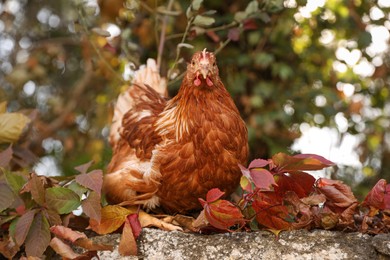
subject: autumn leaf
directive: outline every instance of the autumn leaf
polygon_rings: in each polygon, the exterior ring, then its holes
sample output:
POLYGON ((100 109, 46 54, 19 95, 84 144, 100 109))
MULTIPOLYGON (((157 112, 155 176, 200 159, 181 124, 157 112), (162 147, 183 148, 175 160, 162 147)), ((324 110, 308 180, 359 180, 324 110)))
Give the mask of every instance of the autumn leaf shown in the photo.
POLYGON ((310 154, 300 154, 293 156, 288 155, 283 153, 278 153, 272 157, 272 165, 276 168, 272 169, 276 173, 294 172, 295 171, 320 170, 327 167, 335 165, 334 163, 318 155, 310 154))
POLYGON ((136 241, 129 219, 126 219, 125 222, 120 241, 118 249, 119 253, 124 256, 128 256, 133 255, 133 256, 137 255, 137 245, 136 241))
POLYGON ((253 187, 252 182, 248 179, 249 178, 243 175, 242 177, 241 175, 240 182, 240 187, 245 191, 249 193, 251 193, 253 191, 253 187))
POLYGON ((88 173, 84 173, 77 175, 75 179, 77 183, 94 191, 100 195, 101 193, 102 186, 103 182, 103 174, 102 170, 94 170, 88 173))
POLYGON ((81 247, 90 251, 111 251, 113 250, 113 246, 111 245, 101 243, 97 243, 92 240, 88 238, 80 238, 74 242, 74 245, 77 246, 81 247))
POLYGON ((282 198, 276 194, 272 192, 263 192, 258 194, 258 195, 253 202, 252 205, 253 208, 256 213, 256 219, 258 223, 272 230, 285 230, 290 229, 291 223, 287 221, 291 218, 288 211, 287 207, 282 204, 282 198))
POLYGON ((134 236, 135 239, 137 239, 141 233, 142 229, 138 214, 133 213, 133 214, 128 215, 127 218, 128 219, 132 229, 134 236))
POLYGON ((214 189, 209 190, 206 196, 206 199, 207 203, 210 203, 215 201, 221 198, 225 193, 226 192, 222 192, 220 189, 216 188, 212 188, 214 189))
POLYGON ((16 196, 9 186, 5 183, 4 182, 0 182, 0 212, 1 212, 6 209, 12 205, 16 198, 15 196, 16 196))
POLYGON ((269 163, 269 161, 268 160, 260 159, 256 159, 254 160, 249 164, 248 169, 257 168, 262 168, 268 165, 269 163))
POLYGON ((49 227, 49 224, 46 218, 42 214, 40 211, 35 216, 25 241, 25 248, 27 256, 32 256, 41 257, 46 249, 50 242, 51 238, 49 227))
POLYGON ((0 152, 0 167, 6 167, 10 162, 12 158, 13 152, 11 144, 10 146, 3 151, 0 152))
POLYGON ((206 218, 210 224, 214 227, 222 230, 226 230, 233 226, 237 224, 242 225, 245 223, 243 216, 240 210, 234 205, 229 201, 218 199, 223 196, 224 192, 220 191, 218 188, 214 188, 207 193, 206 197, 206 201, 199 199, 204 208, 206 218))
POLYGON ((60 225, 62 224, 62 220, 61 217, 57 211, 53 209, 47 208, 46 208, 42 210, 42 212, 49 222, 50 224, 50 226, 60 225))
POLYGON ((50 242, 50 246, 56 253, 64 258, 69 259, 74 259, 81 256, 80 254, 75 253, 71 247, 67 244, 63 242, 63 241, 56 237, 54 237, 50 242))
POLYGON ((36 203, 42 206, 45 202, 45 198, 44 181, 44 177, 37 176, 35 173, 31 173, 30 178, 27 183, 23 188, 22 192, 30 192, 32 197, 36 203))
POLYGON ((18 219, 18 220, 16 224, 14 239, 15 237, 15 242, 20 246, 23 244, 26 238, 31 226, 34 219, 34 217, 37 212, 37 210, 30 210, 26 212, 18 219))
POLYGON ((295 219, 294 223, 291 223, 291 227, 294 229, 310 228, 311 224, 313 220, 312 213, 309 205, 303 202, 303 200, 299 198, 295 192, 290 191, 285 194, 284 199, 284 204, 288 204, 289 208, 290 208, 289 213, 293 213, 294 215, 294 219, 295 219))
POLYGON ((299 171, 289 174, 284 173, 280 174, 276 174, 274 175, 276 182, 277 186, 274 187, 275 192, 283 196, 285 192, 290 191, 294 192, 301 198, 305 197, 309 195, 313 189, 313 186, 315 182, 315 178, 309 174, 304 172, 297 172, 299 171))
POLYGON ((18 141, 19 138, 25 128, 30 121, 30 119, 26 116, 20 113, 4 113, 0 114, 0 144, 3 143, 12 143, 18 141))
POLYGON ((327 199, 327 205, 335 206, 337 207, 344 208, 348 207, 357 201, 351 190, 352 189, 341 181, 336 180, 332 180, 324 178, 320 178, 316 183, 316 186, 320 193, 324 194, 327 199))
POLYGON ((51 187, 53 188, 48 188, 45 190, 46 200, 48 207, 53 209, 55 210, 60 214, 66 214, 71 212, 76 209, 81 205, 80 198, 78 195, 71 190, 63 187, 51 187))
POLYGON ((93 219, 90 219, 90 226, 92 230, 99 234, 106 234, 111 233, 121 227, 125 221, 128 215, 135 212, 128 209, 115 205, 109 205, 107 206, 102 208, 101 213, 101 218, 100 222, 97 221, 93 219))
POLYGON ((390 209, 390 198, 389 187, 390 187, 384 179, 380 179, 376 184, 370 191, 367 195, 365 199, 362 204, 366 206, 375 208, 380 210, 389 209, 390 209))
POLYGON ((50 231, 57 237, 63 240, 66 240, 72 242, 72 243, 81 238, 87 238, 87 236, 83 233, 76 231, 73 230, 67 227, 59 225, 55 225, 55 226, 50 227, 50 231))
POLYGON ((92 190, 86 199, 82 201, 81 205, 84 213, 91 219, 94 219, 98 221, 99 222, 101 218, 101 204, 100 202, 101 198, 99 194, 93 191, 92 190))
POLYGON ((14 242, 12 238, 7 236, 3 236, 2 240, 0 240, 0 254, 9 259, 14 259, 14 256, 18 253, 19 249, 19 246, 14 242))
POLYGON ((87 171, 93 163, 93 161, 91 161, 89 162, 75 167, 75 169, 81 173, 82 174, 88 173, 87 172, 87 171))
POLYGON ((245 179, 242 179, 242 183, 241 188, 242 186, 244 190, 250 190, 251 188, 249 184, 245 181, 248 180, 252 182, 257 188, 264 190, 271 190, 271 186, 276 185, 273 175, 267 170, 263 168, 259 168, 257 167, 262 167, 267 165, 268 163, 267 161, 259 159, 257 159, 252 162, 248 168, 243 167, 245 166, 239 165, 241 171, 243 175, 243 176, 247 178, 245 179))

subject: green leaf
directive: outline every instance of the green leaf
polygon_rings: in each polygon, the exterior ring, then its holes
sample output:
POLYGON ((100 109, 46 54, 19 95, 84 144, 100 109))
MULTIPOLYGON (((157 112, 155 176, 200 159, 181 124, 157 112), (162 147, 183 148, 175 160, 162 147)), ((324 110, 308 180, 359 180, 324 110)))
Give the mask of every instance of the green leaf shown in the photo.
POLYGON ((45 193, 46 195, 46 202, 49 208, 51 208, 55 210, 60 214, 67 214, 78 208, 81 205, 80 198, 76 193, 71 190, 67 188, 61 187, 55 187, 53 188, 48 188, 45 193))
POLYGON ((246 8, 245 11, 246 14, 249 15, 254 13, 258 11, 259 9, 259 5, 257 0, 254 0, 250 2, 249 3, 246 8))
POLYGON ((198 11, 203 1, 204 0, 193 0, 191 4, 193 10, 198 11))
POLYGON ((41 257, 50 243, 51 236, 48 222, 41 212, 38 212, 35 216, 25 241, 25 248, 27 256, 32 256, 41 257))
POLYGON ((197 15, 194 20, 193 22, 195 26, 196 25, 201 27, 205 26, 209 26, 212 25, 215 21, 215 19, 214 18, 200 15, 197 15))
POLYGON ((30 121, 30 119, 24 115, 20 113, 2 113, 4 114, 0 114, 0 143, 9 143, 16 142, 19 138, 26 126, 30 121))
POLYGON ((234 16, 234 20, 238 22, 239 23, 240 23, 248 17, 247 13, 242 11, 238 11, 240 12, 236 12, 234 16))
POLYGON ((81 197, 82 195, 88 191, 88 189, 75 181, 73 181, 67 186, 65 187, 73 191, 81 197))
POLYGON ((11 206, 12 204, 15 200, 15 195, 13 191, 11 189, 6 183, 2 182, 1 184, 0 182, 0 212, 1 212, 11 206))
POLYGON ((4 174, 6 182, 7 180, 8 185, 13 191, 15 194, 19 194, 20 191, 25 184, 26 184, 27 180, 26 178, 22 176, 17 173, 13 172, 5 171, 4 174))

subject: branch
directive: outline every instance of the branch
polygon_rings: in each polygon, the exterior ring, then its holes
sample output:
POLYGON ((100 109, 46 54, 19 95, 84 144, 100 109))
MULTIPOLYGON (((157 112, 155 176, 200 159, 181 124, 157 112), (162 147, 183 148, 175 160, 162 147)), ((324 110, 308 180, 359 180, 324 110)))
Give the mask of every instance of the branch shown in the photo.
MULTIPOLYGON (((163 52, 164 48, 166 31, 166 28, 169 16, 167 15, 166 14, 163 18, 162 28, 161 29, 160 40, 158 49, 157 66, 159 68, 160 68, 162 57, 163 52)), ((169 0, 167 8, 168 11, 172 10, 171 9, 173 4, 173 0, 169 0)))

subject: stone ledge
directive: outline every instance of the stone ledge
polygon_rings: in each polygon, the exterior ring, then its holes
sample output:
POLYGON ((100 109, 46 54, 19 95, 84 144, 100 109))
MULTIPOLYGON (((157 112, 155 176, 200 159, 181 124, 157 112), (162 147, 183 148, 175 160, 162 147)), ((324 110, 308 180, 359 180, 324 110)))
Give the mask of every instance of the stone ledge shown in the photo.
MULTIPOLYGON (((210 235, 206 235, 177 232, 168 232, 149 228, 145 228, 139 240, 139 257, 120 257, 116 248, 113 252, 99 252, 99 258, 104 259, 198 259, 265 259, 269 260, 278 259, 329 259, 333 260, 340 259, 389 259, 390 255, 390 235, 387 234, 383 235, 371 236, 358 233, 347 233, 319 230, 309 231, 303 230, 284 232, 281 233, 279 239, 276 239, 274 235, 266 231, 246 233, 230 233, 210 235)), ((114 241, 117 246, 119 238, 119 234, 115 234, 99 238, 103 242, 114 241)))

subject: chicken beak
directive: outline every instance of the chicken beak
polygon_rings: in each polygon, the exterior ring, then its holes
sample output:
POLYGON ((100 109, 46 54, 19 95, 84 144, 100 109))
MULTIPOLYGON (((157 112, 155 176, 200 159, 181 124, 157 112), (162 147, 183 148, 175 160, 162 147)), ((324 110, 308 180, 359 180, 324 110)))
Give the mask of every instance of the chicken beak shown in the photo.
POLYGON ((204 79, 206 79, 209 73, 209 72, 208 68, 202 68, 200 71, 202 76, 203 76, 204 79))

